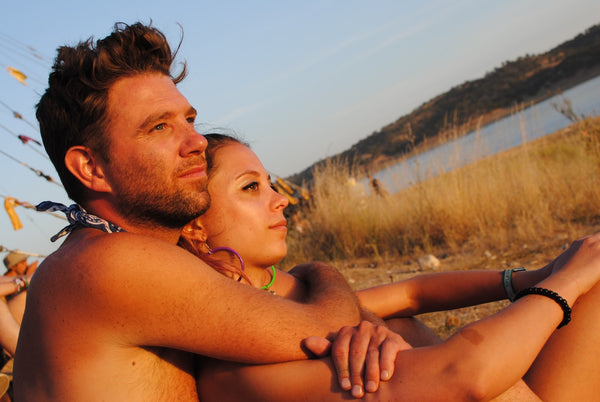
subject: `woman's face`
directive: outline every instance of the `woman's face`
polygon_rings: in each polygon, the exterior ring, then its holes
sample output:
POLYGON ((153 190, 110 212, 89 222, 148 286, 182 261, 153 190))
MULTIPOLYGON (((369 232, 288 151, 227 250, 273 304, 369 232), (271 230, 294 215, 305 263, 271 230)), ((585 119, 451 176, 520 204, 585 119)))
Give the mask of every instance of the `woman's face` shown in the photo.
POLYGON ((288 199, 272 189, 269 175, 256 155, 247 146, 237 143, 230 143, 219 148, 213 156, 214 165, 209 174, 208 189, 211 199, 210 209, 198 219, 206 231, 207 242, 211 248, 226 246, 234 249, 240 254, 247 265, 266 267, 279 262, 287 253, 286 237, 287 229, 283 211, 288 204, 288 199))

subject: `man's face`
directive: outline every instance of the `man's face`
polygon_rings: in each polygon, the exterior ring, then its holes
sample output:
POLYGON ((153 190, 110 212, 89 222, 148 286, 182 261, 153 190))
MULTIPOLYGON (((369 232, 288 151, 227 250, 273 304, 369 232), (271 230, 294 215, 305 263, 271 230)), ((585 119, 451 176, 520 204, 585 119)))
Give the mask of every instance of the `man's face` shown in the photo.
POLYGON ((105 167, 106 178, 111 187, 115 206, 122 215, 133 222, 172 228, 182 227, 188 222, 205 211, 210 201, 205 187, 207 182, 205 156, 206 140, 196 132, 193 125, 197 113, 177 89, 169 77, 154 72, 120 79, 109 89, 107 113, 109 118, 108 127, 110 162, 105 167))

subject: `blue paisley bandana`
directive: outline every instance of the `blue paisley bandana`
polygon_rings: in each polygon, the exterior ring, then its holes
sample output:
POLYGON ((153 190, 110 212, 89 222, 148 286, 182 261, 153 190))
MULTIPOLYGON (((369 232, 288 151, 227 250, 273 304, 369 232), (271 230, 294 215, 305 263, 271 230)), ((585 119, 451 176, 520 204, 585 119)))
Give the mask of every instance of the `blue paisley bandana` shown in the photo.
POLYGON ((98 229, 107 233, 124 232, 125 230, 113 223, 91 214, 88 214, 83 208, 76 204, 74 204, 68 207, 62 204, 49 201, 44 201, 36 206, 36 211, 43 211, 54 212, 59 211, 65 213, 69 223, 69 225, 65 227, 58 233, 50 238, 52 242, 53 242, 62 237, 69 234, 71 231, 80 226, 98 229))

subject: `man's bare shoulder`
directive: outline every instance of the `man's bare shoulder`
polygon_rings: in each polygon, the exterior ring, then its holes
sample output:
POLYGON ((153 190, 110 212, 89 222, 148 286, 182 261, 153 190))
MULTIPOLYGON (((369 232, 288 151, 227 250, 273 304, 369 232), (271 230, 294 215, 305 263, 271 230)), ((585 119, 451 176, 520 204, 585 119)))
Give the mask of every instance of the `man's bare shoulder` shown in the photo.
POLYGON ((170 260, 184 260, 201 268, 200 259, 188 258, 185 252, 174 245, 155 239, 129 233, 108 234, 92 229, 80 229, 69 237, 57 251, 44 260, 34 277, 27 298, 27 307, 18 351, 21 366, 19 387, 21 394, 32 392, 32 400, 38 400, 36 392, 48 391, 82 395, 106 395, 107 390, 123 399, 160 399, 159 395, 178 395, 177 399, 195 395, 193 379, 190 374, 193 369, 192 360, 179 344, 176 334, 190 334, 190 330, 177 324, 184 321, 177 311, 171 313, 169 300, 174 299, 176 287, 164 280, 165 272, 158 269, 160 264, 170 260), (40 387, 39 383, 47 383, 48 387, 40 387), (38 337, 43 333, 43 343, 38 337))
POLYGON ((103 275, 110 274, 112 270, 116 270, 120 275, 126 274, 126 269, 132 270, 157 267, 170 261, 186 261, 186 265, 205 266, 202 261, 181 248, 162 240, 148 236, 125 232, 108 234, 94 229, 83 229, 75 233, 55 252, 45 260, 41 272, 50 271, 59 275, 75 271, 79 272, 84 271, 103 275))
POLYGON ((205 298, 210 296, 215 281, 229 284, 233 282, 219 274, 195 256, 173 244, 153 238, 129 233, 118 233, 108 234, 90 229, 82 229, 75 233, 54 253, 43 262, 33 278, 28 298, 36 308, 30 309, 30 314, 48 317, 68 311, 71 317, 93 317, 93 320, 69 320, 70 329, 76 328, 80 331, 95 325, 104 331, 115 332, 121 338, 127 338, 124 343, 135 345, 146 344, 165 346, 182 334, 183 330, 176 325, 177 320, 184 321, 184 313, 189 317, 202 312, 205 298), (161 327, 172 328, 173 334, 157 331, 161 327), (168 342, 155 335, 168 336, 168 342))
POLYGON ((159 249, 161 253, 165 250, 171 250, 171 252, 177 252, 181 249, 175 245, 154 237, 129 232, 107 233, 95 229, 87 228, 83 228, 78 231, 73 233, 57 251, 58 255, 62 256, 67 252, 69 257, 86 257, 91 254, 101 256, 105 255, 109 256, 116 252, 143 253, 152 248, 159 249))
POLYGON ((87 304, 91 304, 100 309, 104 308, 109 309, 124 298, 149 298, 142 293, 154 287, 154 295, 167 287, 171 275, 204 281, 207 277, 212 278, 217 274, 202 261, 188 252, 175 245, 152 237, 129 233, 118 233, 108 234, 92 229, 82 229, 71 235, 59 249, 47 258, 39 268, 32 282, 31 293, 44 297, 52 297, 55 302, 70 304, 76 302, 83 309, 91 308, 87 304), (69 288, 69 292, 61 291, 69 288))

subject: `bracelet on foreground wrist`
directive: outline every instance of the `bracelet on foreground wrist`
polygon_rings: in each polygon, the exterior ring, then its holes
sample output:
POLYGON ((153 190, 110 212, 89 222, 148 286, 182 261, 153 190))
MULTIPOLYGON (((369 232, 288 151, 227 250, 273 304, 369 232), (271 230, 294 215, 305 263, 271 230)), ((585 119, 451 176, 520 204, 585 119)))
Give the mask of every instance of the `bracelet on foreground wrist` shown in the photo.
POLYGON ((531 295, 531 294, 544 296, 549 298, 553 300, 560 306, 563 311, 563 319, 556 329, 558 329, 568 324, 571 319, 571 315, 572 311, 566 300, 557 293, 551 290, 545 288, 537 287, 532 287, 521 290, 515 297, 515 301, 520 298, 526 295, 531 295))

